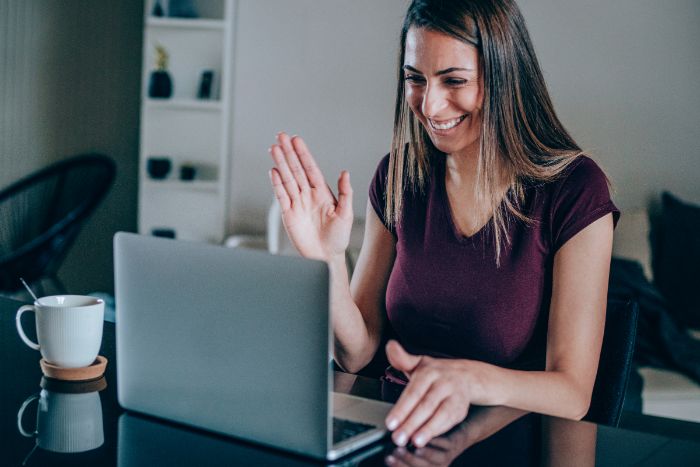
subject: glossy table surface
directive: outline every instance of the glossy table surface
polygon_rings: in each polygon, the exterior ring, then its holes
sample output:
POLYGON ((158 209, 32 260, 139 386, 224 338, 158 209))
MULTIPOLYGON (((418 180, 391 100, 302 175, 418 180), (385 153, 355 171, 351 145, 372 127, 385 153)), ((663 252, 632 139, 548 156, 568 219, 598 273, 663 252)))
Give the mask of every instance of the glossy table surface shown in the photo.
MULTIPOLYGON (((87 383, 63 383, 43 378, 39 365, 39 353, 24 345, 15 331, 15 312, 22 303, 0 298, 0 465, 52 466, 57 465, 93 466, 212 465, 320 465, 317 461, 221 436, 126 412, 119 407, 117 399, 114 325, 105 323, 101 354, 110 359, 104 379, 87 383)), ((397 448, 387 440, 361 451, 354 456, 336 461, 333 465, 389 465, 412 466, 465 465, 597 465, 601 466, 700 465, 700 429, 694 424, 634 415, 625 417, 628 426, 634 426, 637 430, 608 427, 529 414, 498 429, 488 428, 508 411, 501 408, 474 408, 464 423, 420 450, 397 448)), ((380 399, 388 390, 379 381, 340 373, 335 373, 335 390, 380 399)), ((22 317, 26 330, 33 330, 32 314, 22 317)))

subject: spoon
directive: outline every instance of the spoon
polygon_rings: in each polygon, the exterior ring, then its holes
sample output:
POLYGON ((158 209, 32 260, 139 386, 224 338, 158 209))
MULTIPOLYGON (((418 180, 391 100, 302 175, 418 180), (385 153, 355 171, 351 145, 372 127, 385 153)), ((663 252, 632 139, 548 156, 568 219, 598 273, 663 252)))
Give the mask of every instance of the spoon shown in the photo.
POLYGON ((38 301, 38 298, 23 278, 20 278, 20 280, 26 289, 34 299, 36 301, 38 301))

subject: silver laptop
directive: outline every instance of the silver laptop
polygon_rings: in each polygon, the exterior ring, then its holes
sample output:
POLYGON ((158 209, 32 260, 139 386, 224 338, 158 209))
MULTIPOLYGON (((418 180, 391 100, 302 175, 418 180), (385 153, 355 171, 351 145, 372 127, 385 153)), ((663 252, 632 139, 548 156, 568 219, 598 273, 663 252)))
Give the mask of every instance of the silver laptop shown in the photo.
POLYGON ((328 305, 329 273, 325 263, 295 257, 275 256, 262 252, 122 233, 117 233, 114 239, 116 306, 117 382, 119 403, 125 408, 223 434, 319 458, 333 460, 380 439, 385 435, 384 421, 391 404, 332 392, 332 373, 329 356, 332 339, 328 305))

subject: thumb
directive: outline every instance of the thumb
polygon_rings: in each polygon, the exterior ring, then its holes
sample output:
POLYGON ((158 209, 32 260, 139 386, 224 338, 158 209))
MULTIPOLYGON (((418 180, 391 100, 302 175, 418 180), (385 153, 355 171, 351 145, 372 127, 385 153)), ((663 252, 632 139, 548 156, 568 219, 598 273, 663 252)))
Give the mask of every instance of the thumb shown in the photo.
POLYGON ((352 206, 352 199, 353 191, 350 182, 349 172, 343 170, 338 180, 338 196, 337 213, 340 217, 345 218, 352 216, 353 211, 352 206))
POLYGON ((390 340, 386 346, 386 353, 390 364, 396 369, 403 372, 408 376, 412 373, 419 364, 421 360, 420 356, 413 355, 406 352, 402 346, 396 340, 390 340))

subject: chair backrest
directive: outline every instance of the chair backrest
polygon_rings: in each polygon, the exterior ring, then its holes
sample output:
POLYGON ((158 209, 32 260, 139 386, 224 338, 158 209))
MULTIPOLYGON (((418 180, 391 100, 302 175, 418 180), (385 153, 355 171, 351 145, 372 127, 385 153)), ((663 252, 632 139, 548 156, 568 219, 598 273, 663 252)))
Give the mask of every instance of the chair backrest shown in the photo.
POLYGON ((116 174, 116 164, 108 157, 98 154, 84 154, 59 161, 12 184, 0 192, 0 290, 14 290, 21 286, 16 278, 21 276, 31 282, 47 275, 55 273, 88 216, 92 213, 110 189, 116 174))
POLYGON ((632 364, 636 338, 638 314, 638 304, 634 301, 609 301, 607 307, 605 329, 599 365, 589 410, 584 420, 616 427, 619 423, 632 364))

